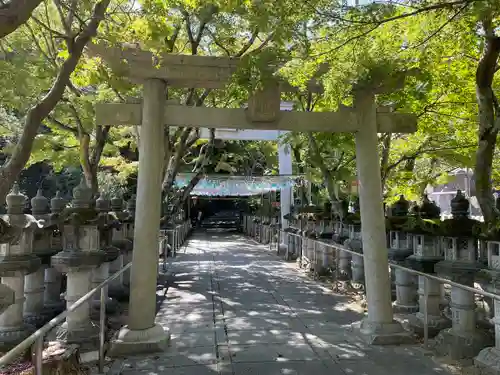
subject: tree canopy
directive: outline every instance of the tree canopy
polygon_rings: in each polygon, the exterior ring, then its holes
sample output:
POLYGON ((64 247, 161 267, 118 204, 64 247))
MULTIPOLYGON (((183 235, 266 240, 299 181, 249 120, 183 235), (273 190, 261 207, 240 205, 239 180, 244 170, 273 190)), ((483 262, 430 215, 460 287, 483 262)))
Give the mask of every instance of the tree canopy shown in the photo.
MULTIPOLYGON (((403 90, 377 96, 377 103, 393 111, 414 113, 418 118, 418 131, 413 134, 379 134, 381 174, 386 199, 390 201, 402 193, 412 200, 419 200, 427 185, 447 182, 458 167, 474 170, 477 197, 487 222, 497 222, 500 216, 493 203, 493 190, 500 188, 499 160, 496 148, 500 108, 497 100, 500 41, 498 34, 500 0, 435 0, 413 3, 409 8, 405 1, 347 7, 340 2, 320 0, 266 1, 121 0, 95 1, 45 0, 36 2, 10 2, 0 8, 0 19, 21 3, 25 4, 8 26, 0 28, 0 69, 3 85, 0 89, 0 134, 6 142, 2 152, 7 155, 0 171, 0 195, 2 199, 23 168, 41 162, 51 165, 55 174, 70 167, 79 167, 95 192, 105 186, 128 185, 137 172, 139 132, 135 126, 101 127, 95 125, 95 104, 99 102, 128 102, 141 100, 140 87, 112 70, 99 59, 85 52, 90 39, 110 45, 134 47, 159 53, 238 57, 242 62, 233 79, 224 89, 170 88, 164 97, 184 105, 238 108, 246 104, 249 92, 267 80, 279 78, 298 88, 295 93, 282 93, 282 99, 294 102, 296 111, 334 111, 352 104, 353 85, 399 71, 411 71, 403 90), (322 84, 323 93, 308 91, 311 78, 322 84)), ((268 143, 200 139, 200 133, 192 127, 169 128, 165 127, 164 186, 165 197, 179 199, 172 186, 178 172, 195 172, 191 189, 203 173, 264 174, 277 173, 277 147, 268 143)), ((306 131, 299 133, 288 133, 282 140, 290 143, 294 161, 294 172, 305 175, 318 185, 322 199, 338 200, 352 193, 351 186, 356 177, 354 138, 349 134, 310 133, 306 131)))

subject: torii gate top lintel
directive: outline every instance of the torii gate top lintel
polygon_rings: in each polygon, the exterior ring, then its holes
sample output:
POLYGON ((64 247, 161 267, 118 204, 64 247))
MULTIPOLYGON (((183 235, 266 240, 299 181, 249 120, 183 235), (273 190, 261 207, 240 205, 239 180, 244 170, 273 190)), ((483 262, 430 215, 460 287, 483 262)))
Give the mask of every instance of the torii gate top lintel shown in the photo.
MULTIPOLYGON (((285 82, 272 82, 250 95, 247 109, 226 109, 202 107, 189 107, 167 103, 168 109, 164 111, 165 125, 174 126, 207 127, 241 129, 342 132, 356 132, 360 126, 354 108, 342 108, 336 112, 288 112, 280 111, 280 93, 298 90, 285 82)), ((165 81, 167 85, 177 87, 190 87, 221 88, 228 82, 232 74, 237 70, 238 58, 164 54, 156 57, 150 52, 132 48, 112 48, 99 44, 93 44, 89 48, 91 54, 100 56, 114 69, 119 73, 143 81, 149 79, 160 79, 165 81)), ((96 125, 140 125, 142 117, 142 105, 138 103, 130 103, 97 104, 96 109, 96 125)), ((378 108, 376 116, 378 132, 412 133, 416 131, 416 118, 412 115, 401 113, 390 113, 384 108, 378 108)), ((312 80, 309 86, 317 87, 312 80)))

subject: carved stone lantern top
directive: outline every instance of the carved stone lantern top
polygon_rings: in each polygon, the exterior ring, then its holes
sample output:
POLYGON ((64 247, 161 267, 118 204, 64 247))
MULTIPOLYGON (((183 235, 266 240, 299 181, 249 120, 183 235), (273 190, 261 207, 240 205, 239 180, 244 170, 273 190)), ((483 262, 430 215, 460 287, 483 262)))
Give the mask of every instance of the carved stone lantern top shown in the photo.
POLYGON ((127 202, 127 209, 130 211, 134 211, 135 213, 136 203, 136 196, 134 193, 129 200, 127 202))
POLYGON ((66 207, 66 203, 65 199, 61 197, 61 195, 60 191, 57 191, 55 197, 53 197, 50 201, 50 209, 52 213, 61 213, 64 209, 66 207))
POLYGON ((27 198, 19 192, 19 187, 16 183, 6 198, 7 206, 7 215, 3 215, 0 219, 5 223, 2 227, 3 231, 0 246, 0 276, 5 277, 28 274, 36 270, 40 265, 40 260, 36 256, 32 254, 33 244, 33 237, 35 228, 42 227, 32 215, 27 215, 23 213, 24 208, 27 198))
POLYGON ((469 209, 470 205, 468 199, 464 196, 460 190, 459 190, 451 203, 453 217, 450 219, 444 220, 441 225, 441 232, 443 237, 469 238, 471 239, 479 237, 481 234, 482 226, 481 222, 472 219, 468 217, 469 209))
POLYGON ((427 195, 424 195, 422 203, 419 208, 419 212, 421 217, 423 218, 430 219, 435 219, 440 218, 441 211, 439 207, 432 201, 430 201, 427 195))
POLYGON ((24 209, 27 199, 27 197, 21 193, 20 193, 18 184, 15 183, 10 193, 6 196, 7 210, 7 215, 3 215, 3 220, 10 225, 14 227, 21 228, 31 228, 33 229, 42 227, 41 223, 36 220, 34 216, 26 214, 24 214, 24 209))
MULTIPOLYGON (((403 195, 400 195, 399 200, 393 204, 390 208, 386 217, 386 231, 392 232, 391 237, 395 236, 394 232, 403 232, 410 216, 409 217, 410 202, 407 201, 403 195)), ((391 248, 393 247, 391 244, 391 248)))
POLYGON ((97 200, 96 199, 95 206, 96 210, 100 213, 105 213, 109 212, 110 208, 111 208, 110 201, 107 199, 102 195, 101 194, 97 200))
POLYGON ((49 200, 44 196, 42 190, 38 188, 37 195, 31 200, 32 212, 37 219, 43 219, 43 229, 39 229, 35 231, 33 246, 33 251, 37 256, 41 258, 44 264, 48 264, 50 261, 50 256, 54 255, 60 250, 60 246, 55 246, 54 239, 56 228, 57 227, 53 225, 56 219, 57 214, 50 214, 49 200))
POLYGON ((119 255, 120 250, 116 247, 112 245, 112 237, 114 229, 119 228, 120 224, 116 217, 108 212, 111 206, 109 200, 102 195, 100 195, 96 202, 96 208, 99 213, 100 221, 100 234, 101 248, 106 254, 104 261, 106 262, 110 262, 116 259, 119 255))
POLYGON ((42 189, 38 189, 37 192, 36 196, 31 199, 32 213, 35 217, 39 216, 43 216, 49 214, 50 210, 49 203, 48 199, 43 195, 42 189))
POLYGON ((469 213, 470 204, 468 200, 463 194, 461 190, 457 190, 457 194, 456 195, 451 201, 451 212, 454 218, 463 217, 467 217, 469 213))
POLYGON ((63 211, 62 240, 63 250, 51 258, 53 266, 62 272, 67 272, 71 269, 81 269, 98 266, 104 261, 105 255, 100 246, 100 219, 92 203, 93 198, 91 189, 89 189, 83 178, 79 185, 73 189, 73 196, 72 207, 63 211))
POLYGON ((23 214, 24 209, 27 199, 28 198, 19 191, 19 186, 16 181, 13 186, 12 189, 6 197, 7 211, 8 214, 20 215, 23 214))
POLYGON ((73 189, 73 197, 72 204, 74 208, 88 208, 92 207, 92 201, 93 197, 92 195, 92 191, 87 185, 84 178, 82 178, 79 185, 73 189))
POLYGON ((123 200, 122 198, 118 196, 115 196, 111 198, 111 210, 117 213, 123 211, 123 200))
POLYGON ((409 211, 410 203, 405 199, 404 195, 400 195, 399 200, 392 205, 392 216, 401 217, 407 216, 409 211))

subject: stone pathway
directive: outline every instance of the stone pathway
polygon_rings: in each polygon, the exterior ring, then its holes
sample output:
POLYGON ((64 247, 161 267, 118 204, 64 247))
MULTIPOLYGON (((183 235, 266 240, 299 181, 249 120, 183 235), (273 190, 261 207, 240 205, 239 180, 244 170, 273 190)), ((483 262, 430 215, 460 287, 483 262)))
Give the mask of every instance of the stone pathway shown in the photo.
POLYGON ((213 232, 195 234, 186 247, 170 265, 172 275, 167 282, 167 288, 159 288, 158 322, 169 329, 172 335, 171 347, 168 352, 147 356, 130 357, 114 363, 110 371, 111 375, 157 375, 162 374, 181 375, 250 374, 273 375, 313 374, 392 375, 427 375, 448 374, 415 346, 377 347, 366 345, 350 328, 351 323, 362 319, 362 313, 344 296, 336 294, 300 273, 294 265, 283 261, 270 252, 268 248, 238 234, 213 232))

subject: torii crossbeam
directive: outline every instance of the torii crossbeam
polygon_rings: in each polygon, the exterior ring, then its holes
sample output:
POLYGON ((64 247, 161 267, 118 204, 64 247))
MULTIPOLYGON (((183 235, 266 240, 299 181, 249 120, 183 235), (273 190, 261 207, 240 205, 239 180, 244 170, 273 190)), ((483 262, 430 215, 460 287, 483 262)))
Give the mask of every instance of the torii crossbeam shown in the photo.
MULTIPOLYGON (((168 333, 155 323, 156 289, 157 247, 158 230, 160 222, 161 188, 163 165, 163 129, 164 125, 245 129, 344 132, 354 132, 356 142, 356 158, 360 191, 360 201, 368 315, 362 324, 361 331, 371 343, 398 343, 409 339, 400 324, 393 320, 383 204, 377 132, 409 133, 416 131, 416 117, 408 114, 392 113, 376 106, 375 95, 382 90, 393 90, 392 85, 354 91, 354 108, 344 108, 336 112, 305 113, 280 111, 280 92, 297 90, 284 82, 274 82, 250 96, 247 109, 225 109, 181 106, 165 103, 166 86, 182 87, 222 88, 237 68, 238 59, 192 56, 167 55, 157 56, 145 51, 106 47, 93 45, 89 49, 110 65, 117 74, 122 74, 143 85, 143 104, 101 104, 96 107, 96 125, 141 125, 133 261, 131 276, 131 289, 128 326, 123 327, 112 342, 110 355, 132 353, 145 349, 152 350, 163 349, 168 341, 168 333)), ((310 88, 321 91, 313 82, 310 88)))

